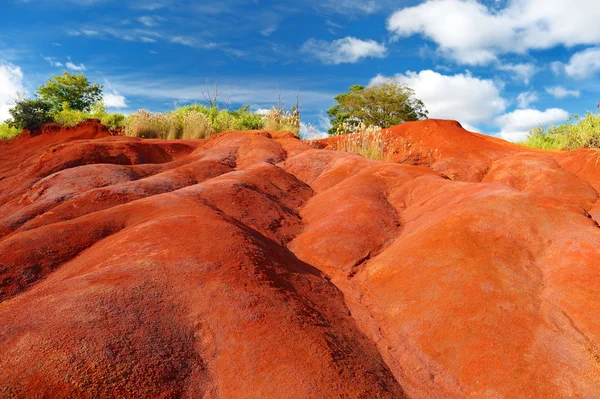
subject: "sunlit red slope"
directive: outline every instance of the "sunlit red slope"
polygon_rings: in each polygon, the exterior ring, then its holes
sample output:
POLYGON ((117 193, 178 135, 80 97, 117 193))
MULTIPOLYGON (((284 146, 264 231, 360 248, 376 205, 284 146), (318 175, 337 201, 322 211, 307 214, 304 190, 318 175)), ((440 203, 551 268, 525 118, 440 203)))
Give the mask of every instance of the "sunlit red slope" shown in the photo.
POLYGON ((600 252, 598 153, 584 150, 569 153, 534 151, 462 129, 456 122, 431 120, 393 127, 387 135, 413 147, 409 158, 398 149, 392 162, 371 161, 354 154, 314 148, 284 132, 225 132, 204 141, 161 141, 112 136, 99 124, 89 122, 71 130, 51 125, 35 137, 25 134, 0 146, 0 397, 51 397, 394 398, 594 398, 600 396, 600 252))

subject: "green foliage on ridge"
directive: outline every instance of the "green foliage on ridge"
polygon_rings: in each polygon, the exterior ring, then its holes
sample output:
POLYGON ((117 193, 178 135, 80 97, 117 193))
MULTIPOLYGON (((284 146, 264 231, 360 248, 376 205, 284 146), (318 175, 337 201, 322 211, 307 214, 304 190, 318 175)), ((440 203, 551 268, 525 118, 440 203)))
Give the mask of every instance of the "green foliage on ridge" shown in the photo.
POLYGON ((21 130, 17 129, 18 128, 11 127, 6 123, 2 123, 4 124, 0 124, 0 140, 12 139, 20 134, 21 130))
POLYGON ((62 75, 52 75, 52 78, 46 81, 44 85, 40 86, 37 90, 38 97, 51 105, 52 111, 57 112, 64 108, 63 104, 67 103, 69 109, 77 111, 89 112, 95 104, 102 99, 102 86, 96 83, 91 84, 87 78, 83 73, 73 74, 65 70, 62 75))
POLYGON ((335 96, 336 104, 326 112, 331 120, 330 134, 334 135, 347 130, 344 126, 358 126, 362 124, 366 126, 375 126, 381 128, 386 128, 409 121, 421 120, 427 118, 428 113, 422 101, 414 97, 414 91, 406 85, 390 81, 368 87, 357 85, 351 86, 348 92, 335 96))
POLYGON ((580 148, 600 148, 600 114, 596 114, 592 112, 588 112, 583 118, 578 115, 571 116, 564 124, 553 126, 549 126, 546 130, 542 127, 538 127, 531 130, 527 138, 518 144, 530 147, 551 150, 572 150, 580 148))

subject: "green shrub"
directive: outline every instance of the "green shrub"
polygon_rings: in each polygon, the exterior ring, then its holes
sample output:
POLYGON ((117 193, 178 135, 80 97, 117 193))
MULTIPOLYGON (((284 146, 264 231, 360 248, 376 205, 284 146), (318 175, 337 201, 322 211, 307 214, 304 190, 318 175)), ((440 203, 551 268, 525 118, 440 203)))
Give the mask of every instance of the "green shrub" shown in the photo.
POLYGON ((24 129, 31 130, 38 128, 44 123, 52 121, 51 110, 51 104, 40 99, 19 98, 15 101, 15 105, 9 111, 13 119, 6 121, 8 126, 20 130, 24 129))
POLYGON ((526 140, 520 143, 525 146, 551 150, 572 150, 580 148, 600 148, 600 115, 589 112, 582 118, 578 115, 574 115, 564 124, 556 126, 551 126, 546 129, 539 127, 531 130, 526 140))
POLYGON ((112 114, 106 114, 97 116, 100 120, 102 124, 108 128, 109 130, 113 130, 123 128, 125 125, 126 118, 123 114, 116 113, 112 114))
POLYGON ((71 109, 69 103, 64 102, 60 111, 53 113, 52 116, 55 122, 68 127, 72 127, 91 118, 98 119, 102 122, 101 123, 111 130, 122 128, 125 126, 125 116, 117 113, 113 114, 107 113, 103 103, 101 102, 96 103, 92 108, 91 113, 71 109))
POLYGON ((9 126, 8 123, 2 123, 4 124, 0 124, 0 139, 11 139, 15 137, 20 134, 21 130, 9 126))
POLYGON ((82 122, 83 122, 92 117, 90 113, 85 112, 71 109, 68 102, 63 102, 61 110, 54 112, 52 116, 55 122, 60 124, 64 126, 71 127, 75 126, 82 122))

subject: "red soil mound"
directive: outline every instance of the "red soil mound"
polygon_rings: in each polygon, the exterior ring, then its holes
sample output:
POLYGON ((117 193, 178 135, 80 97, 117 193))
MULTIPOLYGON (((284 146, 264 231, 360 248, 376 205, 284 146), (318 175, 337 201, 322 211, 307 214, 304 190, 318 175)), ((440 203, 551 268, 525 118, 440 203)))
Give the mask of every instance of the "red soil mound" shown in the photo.
POLYGON ((354 154, 316 149, 284 132, 226 132, 205 140, 173 142, 110 136, 100 125, 91 122, 75 129, 48 128, 33 137, 26 133, 0 147, 0 397, 50 397, 403 398, 494 398, 599 397, 600 391, 600 251, 598 154, 592 151, 560 152, 535 151, 463 130, 456 122, 434 120, 404 124, 385 133, 400 143, 412 143, 416 157, 396 149, 394 159, 422 166, 368 160, 354 154))

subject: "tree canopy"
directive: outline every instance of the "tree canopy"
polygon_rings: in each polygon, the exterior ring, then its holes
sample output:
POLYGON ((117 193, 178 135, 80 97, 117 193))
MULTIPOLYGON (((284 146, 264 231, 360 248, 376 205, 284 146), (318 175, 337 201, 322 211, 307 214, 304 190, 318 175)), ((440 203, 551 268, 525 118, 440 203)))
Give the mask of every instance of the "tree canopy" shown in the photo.
POLYGON ((83 73, 73 74, 65 70, 62 75, 54 75, 36 90, 40 99, 50 104, 53 111, 58 111, 62 109, 64 103, 68 103, 68 108, 72 110, 89 112, 94 104, 102 99, 102 86, 95 83, 91 85, 87 78, 83 73))
POLYGON ((428 113, 422 101, 414 97, 414 91, 406 85, 389 81, 381 84, 368 87, 357 85, 350 86, 348 93, 339 94, 334 98, 337 104, 327 111, 332 126, 329 130, 329 134, 337 134, 340 126, 345 123, 353 125, 359 125, 376 126, 384 128, 400 124, 407 121, 413 121, 427 118, 428 113))

